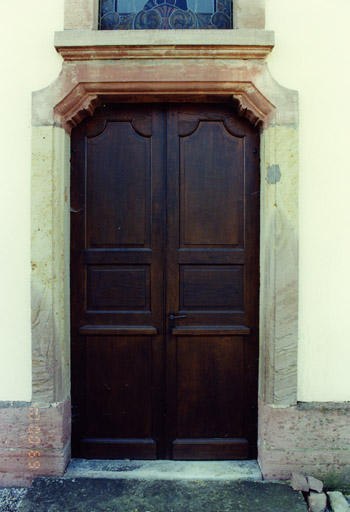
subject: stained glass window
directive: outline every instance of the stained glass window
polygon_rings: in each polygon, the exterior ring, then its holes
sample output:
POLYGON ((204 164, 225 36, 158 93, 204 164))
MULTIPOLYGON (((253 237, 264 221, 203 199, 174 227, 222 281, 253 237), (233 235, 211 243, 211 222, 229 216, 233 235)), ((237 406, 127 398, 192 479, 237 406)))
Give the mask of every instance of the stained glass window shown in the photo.
POLYGON ((232 0, 100 0, 100 22, 99 29, 104 30, 152 29, 228 29, 232 28, 232 0))

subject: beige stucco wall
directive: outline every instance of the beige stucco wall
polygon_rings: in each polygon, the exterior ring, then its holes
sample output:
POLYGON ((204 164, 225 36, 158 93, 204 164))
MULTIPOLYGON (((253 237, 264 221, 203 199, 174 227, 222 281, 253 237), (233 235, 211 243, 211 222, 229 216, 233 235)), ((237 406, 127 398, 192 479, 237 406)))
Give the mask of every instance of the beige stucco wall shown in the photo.
POLYGON ((31 400, 31 332, 30 309, 30 186, 31 164, 31 100, 32 91, 45 87, 55 79, 60 70, 62 60, 53 47, 54 31, 63 28, 63 0, 19 0, 19 2, 1 2, 0 11, 1 85, 0 161, 1 183, 0 220, 1 246, 0 257, 1 278, 0 283, 0 323, 1 327, 0 348, 0 401, 31 400))
POLYGON ((275 79, 284 86, 299 89, 300 113, 300 167, 299 171, 300 247, 299 387, 298 399, 304 401, 350 401, 350 333, 348 327, 350 304, 349 290, 350 286, 350 203, 349 199, 350 181, 349 137, 347 123, 350 113, 347 97, 350 89, 350 78, 348 50, 350 46, 350 34, 348 28, 350 13, 350 3, 346 0, 337 0, 331 3, 325 0, 266 0, 267 29, 275 29, 276 47, 268 61, 270 69, 275 79))
MULTIPOLYGON (((347 126, 348 120, 346 94, 350 85, 345 65, 339 64, 347 61, 347 51, 350 42, 346 27, 350 14, 350 5, 347 0, 337 0, 332 6, 325 0, 266 0, 267 28, 276 31, 276 47, 268 63, 275 79, 285 86, 300 90, 300 241, 300 312, 299 383, 298 398, 305 401, 350 400, 350 388, 347 375, 350 362, 350 338, 345 325, 350 303, 347 292, 350 287, 349 255, 350 251, 350 235, 346 236, 350 220, 350 203, 347 197, 350 189, 350 172, 347 154, 347 126)), ((15 5, 1 6, 1 36, 5 39, 1 46, 6 54, 2 62, 4 75, 13 79, 1 84, 4 101, 1 139, 0 167, 2 171, 1 231, 4 250, 0 251, 0 263, 3 270, 0 292, 0 319, 2 330, 0 349, 0 400, 30 400, 31 357, 29 276, 30 272, 30 238, 29 215, 30 181, 30 113, 31 91, 47 86, 60 72, 61 60, 53 48, 53 32, 63 28, 63 0, 21 0, 15 5), (5 21, 16 20, 17 32, 5 21)))

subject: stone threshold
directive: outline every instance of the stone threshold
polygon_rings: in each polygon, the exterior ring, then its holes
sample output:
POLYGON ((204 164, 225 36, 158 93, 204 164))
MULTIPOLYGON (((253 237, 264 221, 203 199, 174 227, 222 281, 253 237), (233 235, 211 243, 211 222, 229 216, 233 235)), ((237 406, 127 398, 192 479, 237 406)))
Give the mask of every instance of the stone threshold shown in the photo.
POLYGON ((257 460, 241 461, 181 461, 165 460, 147 461, 125 460, 102 460, 72 459, 69 464, 65 473, 64 477, 75 478, 79 477, 88 478, 134 479, 157 480, 211 480, 234 481, 240 480, 261 481, 263 478, 257 460))

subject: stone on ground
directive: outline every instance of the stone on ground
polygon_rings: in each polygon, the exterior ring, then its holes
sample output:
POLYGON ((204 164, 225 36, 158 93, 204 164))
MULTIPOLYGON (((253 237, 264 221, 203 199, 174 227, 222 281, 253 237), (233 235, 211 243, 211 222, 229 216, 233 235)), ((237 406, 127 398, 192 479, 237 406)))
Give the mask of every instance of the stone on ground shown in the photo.
POLYGON ((308 475, 307 477, 307 481, 309 485, 310 490, 315 491, 319 493, 322 493, 323 489, 323 483, 322 481, 318 479, 308 475))
POLYGON ((327 492, 330 501, 331 509, 334 512, 350 512, 350 508, 344 496, 341 492, 337 491, 327 492))
POLYGON ((20 505, 19 512, 136 512, 283 512, 306 512, 307 508, 301 493, 293 491, 289 486, 278 483, 247 481, 169 480, 153 480, 70 478, 39 477, 33 483, 20 505))
POLYGON ((325 493, 310 492, 310 494, 307 499, 310 511, 313 512, 325 512, 327 508, 327 497, 325 493))
POLYGON ((309 490, 309 485, 306 478, 303 474, 295 472, 292 472, 291 480, 291 484, 292 488, 296 491, 301 491, 308 492, 309 490))

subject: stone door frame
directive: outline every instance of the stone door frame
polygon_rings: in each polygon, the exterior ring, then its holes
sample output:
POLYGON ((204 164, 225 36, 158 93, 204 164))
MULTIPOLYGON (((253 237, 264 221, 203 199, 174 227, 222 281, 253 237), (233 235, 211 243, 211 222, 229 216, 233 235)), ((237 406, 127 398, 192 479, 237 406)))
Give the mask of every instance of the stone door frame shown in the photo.
MULTIPOLYGON (((70 249, 70 130, 84 118, 92 114, 97 106, 106 101, 224 101, 232 105, 261 130, 261 189, 260 282, 259 459, 263 467, 268 448, 263 438, 271 417, 264 414, 266 407, 278 410, 294 409, 297 397, 298 284, 298 93, 279 86, 267 70, 266 59, 274 45, 274 33, 264 30, 264 0, 235 0, 234 30, 97 31, 98 0, 65 0, 64 31, 56 33, 54 45, 63 58, 62 70, 56 81, 48 87, 33 94, 32 161, 32 324, 33 392, 31 404, 22 404, 18 409, 6 409, 10 417, 28 418, 28 407, 33 406, 40 421, 40 467, 28 469, 27 458, 28 446, 22 443, 12 472, 4 483, 26 484, 38 474, 57 475, 62 473, 70 458, 70 294, 69 271, 70 249)), ((19 445, 13 435, 13 447, 19 445)))
POLYGON ((93 114, 95 107, 106 101, 224 101, 233 105, 261 131, 261 148, 260 337, 260 375, 259 396, 260 404, 271 404, 275 407, 287 407, 296 404, 297 390, 298 287, 298 225, 297 214, 298 156, 298 93, 280 87, 270 75, 265 60, 273 46, 273 33, 261 30, 209 31, 204 42, 202 31, 189 31, 185 36, 176 31, 168 31, 166 45, 160 33, 109 33, 70 30, 56 34, 56 47, 64 59, 61 74, 51 86, 33 95, 32 235, 33 401, 55 412, 54 422, 62 435, 61 444, 55 448, 55 457, 47 446, 47 452, 56 462, 53 466, 41 459, 44 475, 62 472, 70 456, 70 405, 69 244, 70 130, 85 117, 93 114))

